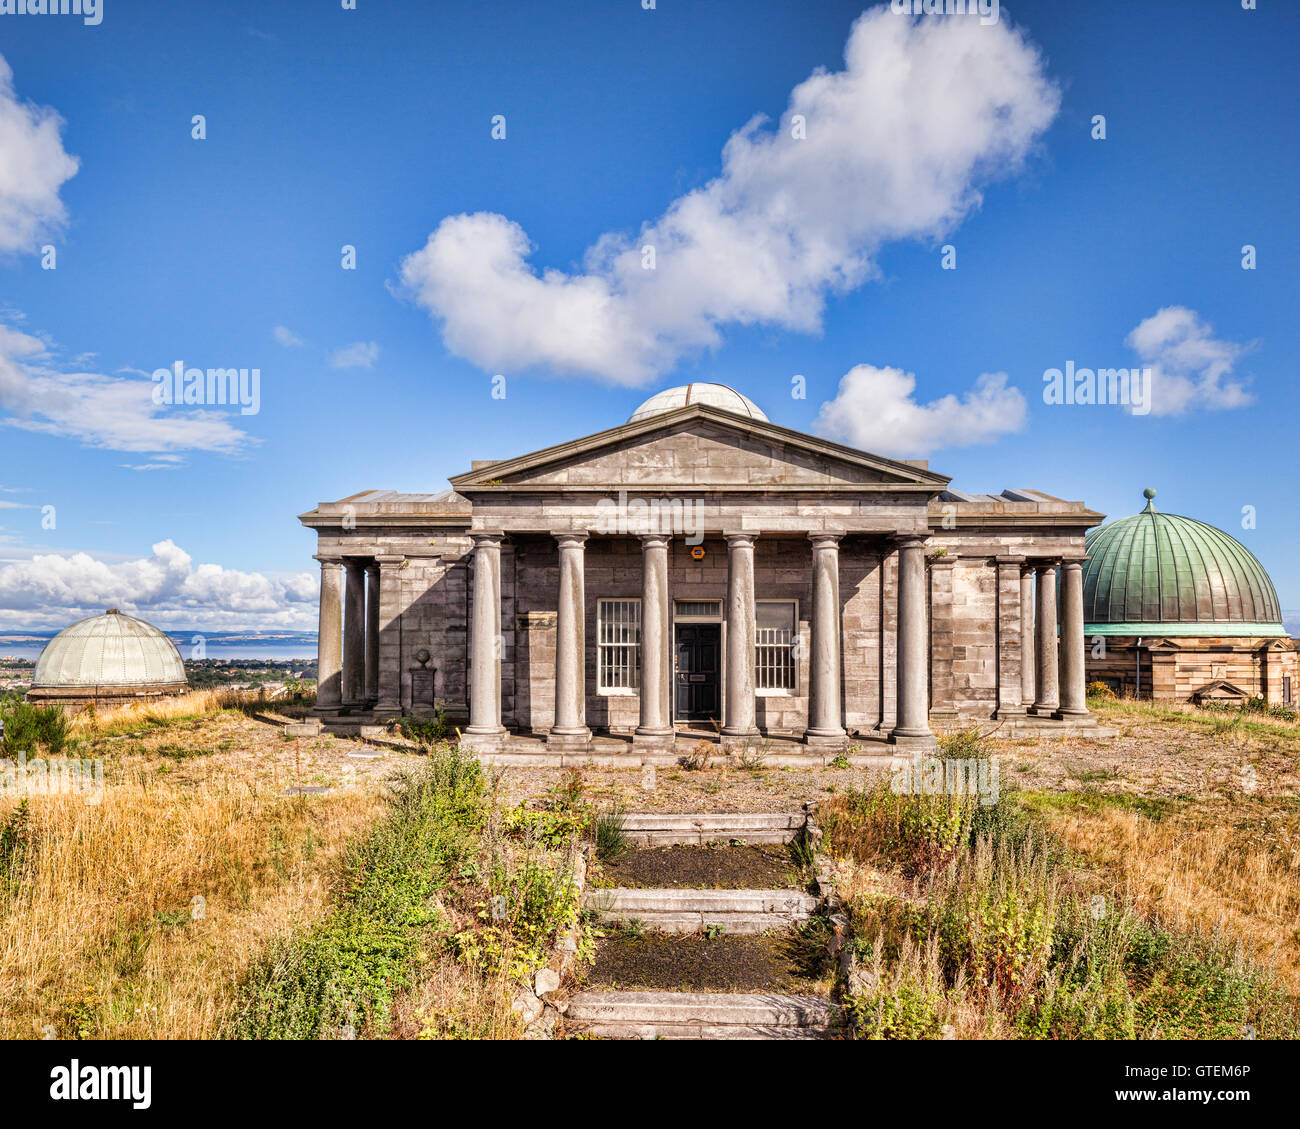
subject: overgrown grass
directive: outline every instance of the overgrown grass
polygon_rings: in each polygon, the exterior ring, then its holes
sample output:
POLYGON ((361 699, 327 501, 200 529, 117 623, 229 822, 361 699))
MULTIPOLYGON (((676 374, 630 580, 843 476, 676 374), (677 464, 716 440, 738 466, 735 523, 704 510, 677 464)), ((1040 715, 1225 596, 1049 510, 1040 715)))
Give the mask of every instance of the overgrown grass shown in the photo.
POLYGON ((1190 724, 1222 736, 1233 732, 1277 740, 1294 753, 1300 753, 1300 721, 1286 719, 1279 711, 1263 711, 1250 705, 1226 709, 1205 709, 1178 703, 1155 703, 1144 700, 1106 698, 1098 696, 1088 698, 1088 708, 1099 715, 1104 724, 1113 724, 1124 717, 1190 724))
POLYGON ((844 989, 855 1032, 865 1038, 991 1037, 996 1038, 1294 1038, 1300 1030, 1300 1011, 1269 970, 1252 963, 1240 947, 1217 932, 1175 927, 1155 913, 1143 913, 1113 883, 1081 866, 1081 857, 1044 829, 1036 815, 1012 798, 984 808, 969 797, 898 795, 879 785, 838 796, 819 809, 829 848, 859 866, 845 888, 854 929, 857 966, 844 989))
POLYGON ((521 808, 502 810, 475 756, 441 744, 417 770, 394 780, 388 813, 374 832, 350 851, 335 908, 319 926, 281 941, 244 978, 225 1030, 230 1037, 293 1038, 381 1037, 390 1033, 402 995, 420 990, 423 981, 445 976, 448 961, 459 966, 449 993, 423 1001, 415 1016, 422 1036, 498 1037, 516 1032, 509 1005, 512 988, 543 964, 558 931, 578 920, 578 900, 574 871, 575 829, 520 818, 521 808), (439 1010, 438 999, 454 998, 459 1009, 473 1001, 473 1011, 448 1014, 439 1010))

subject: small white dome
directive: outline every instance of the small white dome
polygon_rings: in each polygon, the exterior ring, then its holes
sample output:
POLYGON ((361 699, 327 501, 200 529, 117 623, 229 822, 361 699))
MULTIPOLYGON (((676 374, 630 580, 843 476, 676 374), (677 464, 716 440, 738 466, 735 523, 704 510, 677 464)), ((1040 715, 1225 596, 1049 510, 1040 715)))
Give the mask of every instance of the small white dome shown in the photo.
POLYGON ((56 635, 45 647, 38 658, 32 681, 32 689, 52 689, 76 687, 140 687, 184 685, 188 681, 178 648, 165 634, 152 625, 111 609, 105 613, 79 621, 56 635))
POLYGON ((715 383, 692 383, 663 390, 642 403, 626 422, 634 422, 690 404, 700 403, 714 406, 733 413, 765 422, 769 418, 748 398, 728 386, 715 383))

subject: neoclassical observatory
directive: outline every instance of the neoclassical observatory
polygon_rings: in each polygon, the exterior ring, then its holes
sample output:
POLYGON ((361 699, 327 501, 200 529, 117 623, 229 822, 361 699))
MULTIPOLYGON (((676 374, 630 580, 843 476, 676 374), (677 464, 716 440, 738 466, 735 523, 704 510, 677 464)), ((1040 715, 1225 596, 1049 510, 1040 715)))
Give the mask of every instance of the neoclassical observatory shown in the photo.
POLYGON ((959 491, 924 461, 885 458, 778 425, 746 397, 722 385, 695 383, 659 392, 616 427, 511 458, 476 462, 441 494, 368 490, 300 515, 316 535, 321 574, 318 714, 340 728, 442 708, 477 750, 518 747, 514 734, 544 739, 553 751, 582 753, 594 733, 627 739, 633 751, 671 748, 678 733, 720 731, 724 747, 778 736, 829 751, 872 739, 925 747, 939 730, 982 720, 1001 720, 1003 732, 1097 732, 1085 699, 1082 571, 1086 533, 1103 515, 1032 489, 980 495, 959 491))
POLYGON ((1087 535, 1088 559, 1084 575, 1084 602, 1088 643, 1087 675, 1126 695, 1195 703, 1261 697, 1270 704, 1295 705, 1298 652, 1284 627, 1277 593, 1267 571, 1251 551, 1223 530, 1189 517, 1159 512, 1154 503, 1155 489, 1145 489, 1146 507, 1138 514, 1104 524, 1087 535))
POLYGON ((87 706, 110 707, 183 693, 188 687, 183 661, 175 644, 155 626, 110 608, 104 614, 83 619, 58 633, 44 648, 36 664, 28 700, 40 704, 58 703, 72 713, 87 706))

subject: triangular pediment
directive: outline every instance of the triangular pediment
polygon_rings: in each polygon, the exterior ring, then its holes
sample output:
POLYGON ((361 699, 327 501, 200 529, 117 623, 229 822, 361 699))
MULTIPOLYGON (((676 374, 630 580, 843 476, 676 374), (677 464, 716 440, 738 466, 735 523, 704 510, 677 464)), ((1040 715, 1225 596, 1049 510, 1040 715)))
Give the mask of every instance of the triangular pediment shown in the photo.
POLYGON ((940 491, 950 479, 917 466, 869 454, 764 421, 739 416, 710 405, 694 404, 525 456, 489 464, 450 480, 458 492, 494 487, 567 490, 623 488, 672 490, 825 488, 839 486, 876 490, 940 491))

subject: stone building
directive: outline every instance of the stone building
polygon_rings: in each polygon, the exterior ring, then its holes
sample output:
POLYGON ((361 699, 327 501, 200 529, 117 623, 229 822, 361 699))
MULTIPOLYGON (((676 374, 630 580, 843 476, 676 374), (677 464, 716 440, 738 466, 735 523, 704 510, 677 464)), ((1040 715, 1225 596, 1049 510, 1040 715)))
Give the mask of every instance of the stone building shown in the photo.
POLYGON ((695 384, 660 392, 617 427, 513 458, 475 464, 440 494, 408 494, 371 490, 319 506, 299 519, 317 533, 321 580, 318 713, 346 726, 442 708, 480 751, 501 747, 510 733, 542 737, 553 750, 585 750, 594 732, 628 738, 636 750, 665 749, 685 727, 719 728, 724 747, 780 736, 831 750, 873 739, 926 748, 938 729, 997 718, 1007 730, 1096 730, 1085 701, 1082 567, 1086 533, 1103 515, 1033 490, 967 495, 922 462, 887 459, 777 425, 745 397, 721 385, 695 384))
POLYGON ((1104 682, 1123 695, 1189 702, 1263 697, 1269 704, 1296 705, 1298 654, 1284 627, 1276 590, 1261 563, 1245 546, 1222 530, 1191 518, 1159 512, 1154 505, 1155 489, 1148 488, 1143 512, 1096 528, 1088 536, 1089 559, 1084 575, 1084 601, 1089 643, 1088 678, 1104 682))
POLYGON ((162 631, 148 623, 111 608, 101 615, 83 619, 60 632, 41 650, 26 699, 34 704, 59 704, 71 713, 92 705, 105 708, 183 693, 188 689, 187 676, 177 647, 162 631))

